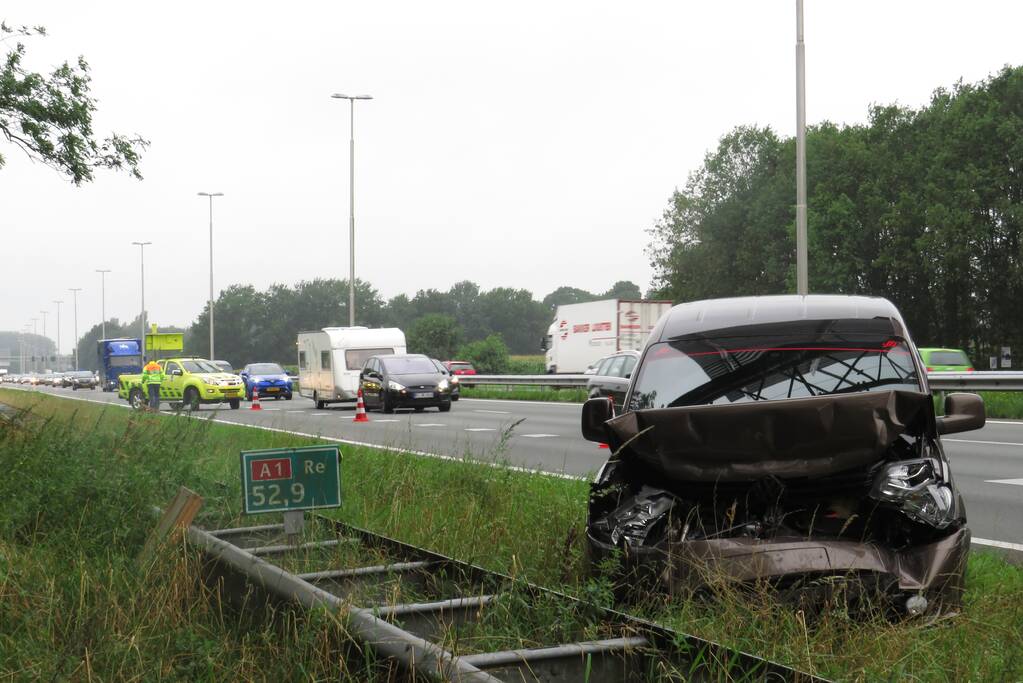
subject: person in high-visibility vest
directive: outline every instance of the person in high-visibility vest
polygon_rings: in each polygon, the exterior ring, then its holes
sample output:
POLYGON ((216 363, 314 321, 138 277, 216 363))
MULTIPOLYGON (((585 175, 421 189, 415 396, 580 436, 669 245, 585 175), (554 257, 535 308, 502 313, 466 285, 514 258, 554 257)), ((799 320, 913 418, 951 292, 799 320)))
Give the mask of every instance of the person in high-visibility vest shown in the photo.
POLYGON ((164 379, 164 373, 160 365, 154 361, 150 361, 143 369, 142 376, 142 384, 147 392, 149 410, 158 411, 160 398, 159 394, 161 385, 164 379))

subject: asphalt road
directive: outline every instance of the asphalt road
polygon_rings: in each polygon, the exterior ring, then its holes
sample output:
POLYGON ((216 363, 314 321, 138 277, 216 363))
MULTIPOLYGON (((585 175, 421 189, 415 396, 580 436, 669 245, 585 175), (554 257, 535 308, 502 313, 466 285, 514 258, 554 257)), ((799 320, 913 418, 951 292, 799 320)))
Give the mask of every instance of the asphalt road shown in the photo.
MULTIPOLYGON (((424 412, 400 411, 392 415, 371 412, 368 423, 353 423, 354 408, 336 406, 317 411, 311 401, 296 395, 293 401, 263 400, 261 411, 251 411, 245 402, 239 411, 217 406, 204 406, 200 413, 222 421, 433 454, 500 462, 514 466, 580 477, 592 476, 608 456, 606 451, 580 437, 580 405, 574 404, 497 400, 463 399, 455 403, 448 414, 430 408, 424 412)), ((990 420, 983 429, 942 438, 959 489, 965 499, 970 527, 976 541, 983 545, 1007 544, 1010 550, 1023 552, 1023 421, 990 420)), ((126 405, 114 393, 41 387, 37 390, 68 397, 126 405)))

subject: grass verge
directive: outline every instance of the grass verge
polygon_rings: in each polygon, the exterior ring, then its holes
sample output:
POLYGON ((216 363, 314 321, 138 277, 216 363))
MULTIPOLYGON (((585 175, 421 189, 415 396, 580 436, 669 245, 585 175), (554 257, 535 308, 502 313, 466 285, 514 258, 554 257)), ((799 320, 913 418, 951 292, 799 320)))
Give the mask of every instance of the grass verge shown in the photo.
MULTIPOLYGON (((208 421, 147 414, 3 389, 0 401, 31 410, 33 418, 16 426, 0 422, 0 462, 7 490, 19 492, 0 511, 0 679, 76 678, 123 679, 320 679, 340 675, 345 680, 387 679, 391 673, 356 656, 338 660, 331 645, 344 639, 344 624, 329 616, 265 618, 228 613, 194 581, 194 559, 179 553, 151 572, 138 572, 132 561, 152 523, 146 507, 167 502, 181 483, 205 497, 204 522, 219 525, 239 521, 238 450, 308 444, 315 440, 208 421)), ((769 596, 723 592, 713 601, 660 600, 632 607, 673 627, 840 680, 1020 680, 1023 672, 1023 571, 990 554, 973 553, 968 570, 968 592, 962 614, 933 625, 854 619, 837 608, 809 625, 802 613, 776 604, 769 596)), ((606 602, 606 586, 585 580, 580 548, 587 493, 586 483, 346 445, 343 466, 344 508, 336 514, 346 521, 485 566, 606 602)), ((528 615, 486 638, 543 632, 528 615)))
POLYGON ((586 389, 576 388, 553 389, 548 387, 513 386, 487 385, 489 386, 463 387, 459 388, 461 397, 468 398, 518 400, 527 400, 551 402, 582 403, 587 399, 586 389))

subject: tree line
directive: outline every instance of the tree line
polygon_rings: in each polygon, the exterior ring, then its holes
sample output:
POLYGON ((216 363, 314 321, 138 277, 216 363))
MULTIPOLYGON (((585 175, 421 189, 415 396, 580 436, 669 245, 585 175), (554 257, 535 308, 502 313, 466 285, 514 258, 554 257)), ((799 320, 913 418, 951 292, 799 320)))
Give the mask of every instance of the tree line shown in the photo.
MULTIPOLYGON (((903 313, 918 345, 965 347, 979 366, 1001 345, 1023 345, 1023 317, 1015 314, 1023 289, 1021 230, 1023 213, 1023 68, 1006 68, 982 82, 935 90, 928 105, 915 109, 892 104, 871 107, 866 125, 819 124, 807 131, 809 285, 812 293, 870 294, 891 299, 903 313)), ((795 291, 795 142, 766 128, 744 126, 729 132, 670 200, 661 220, 653 227, 648 252, 655 271, 654 294, 677 302, 727 296, 790 293, 795 291)))
MULTIPOLYGON (((371 284, 356 278, 356 324, 371 327, 397 327, 405 331, 410 352, 426 353, 439 359, 451 359, 461 353, 480 361, 488 372, 506 371, 508 354, 540 354, 540 342, 552 320, 556 305, 609 298, 640 298, 640 287, 629 281, 615 282, 607 291, 595 293, 572 287, 560 287, 538 302, 529 290, 502 287, 484 290, 471 281, 458 282, 446 291, 424 288, 411 297, 403 293, 385 301, 371 284)), ((214 310, 216 357, 230 361, 237 367, 256 360, 295 364, 297 332, 348 324, 348 280, 314 279, 291 285, 275 284, 262 291, 250 285, 232 285, 219 293, 214 310)), ((209 310, 205 306, 185 332, 185 354, 205 357, 209 355, 209 310)), ((79 344, 82 368, 97 369, 96 342, 103 336, 99 323, 84 333, 79 344)), ((116 318, 107 322, 107 338, 139 336, 138 318, 122 325, 116 318)), ((160 326, 160 331, 183 331, 178 328, 160 326)))

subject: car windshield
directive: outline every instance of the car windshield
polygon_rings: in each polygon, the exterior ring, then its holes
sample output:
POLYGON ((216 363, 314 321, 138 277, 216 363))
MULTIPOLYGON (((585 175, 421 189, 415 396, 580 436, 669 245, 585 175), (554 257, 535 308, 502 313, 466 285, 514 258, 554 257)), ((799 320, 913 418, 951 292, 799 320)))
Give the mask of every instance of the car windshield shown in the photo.
POLYGON ((423 374, 431 374, 439 372, 429 358, 420 356, 394 356, 380 359, 389 374, 396 375, 423 374))
POLYGON ((653 344, 646 352, 628 405, 634 410, 708 404, 720 404, 795 398, 876 390, 898 389, 920 392, 921 388, 911 351, 903 338, 892 335, 892 325, 887 321, 835 320, 763 325, 714 331, 653 344))
POLYGON ((259 375, 286 374, 280 365, 273 363, 258 363, 250 366, 248 370, 249 374, 259 375))
POLYGON ((933 351, 929 353, 928 365, 935 366, 970 366, 970 361, 963 351, 933 351))
POLYGON ((221 369, 204 360, 184 360, 180 362, 184 370, 185 371, 191 373, 217 373, 222 372, 221 369))

